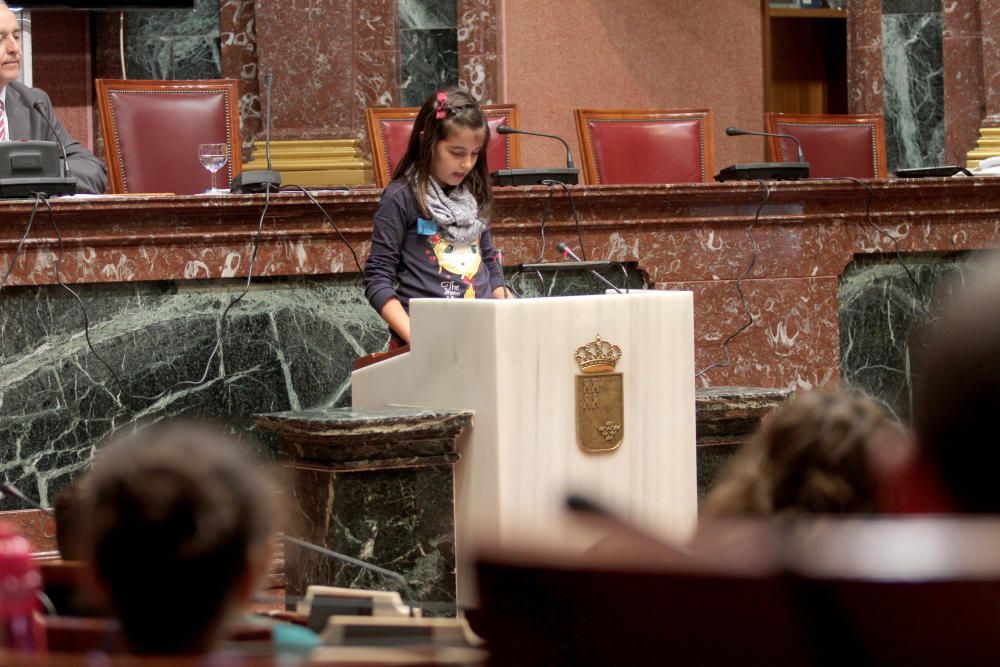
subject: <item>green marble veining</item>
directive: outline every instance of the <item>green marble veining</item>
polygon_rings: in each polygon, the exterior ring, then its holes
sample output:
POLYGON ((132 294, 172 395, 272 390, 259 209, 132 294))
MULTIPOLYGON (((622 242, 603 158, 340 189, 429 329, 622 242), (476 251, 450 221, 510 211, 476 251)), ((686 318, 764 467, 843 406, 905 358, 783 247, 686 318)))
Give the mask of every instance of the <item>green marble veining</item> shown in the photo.
POLYGON ((840 284, 840 323, 841 387, 862 391, 878 400, 893 417, 905 423, 910 421, 912 396, 912 363, 914 353, 919 353, 921 326, 937 317, 954 290, 983 272, 992 255, 988 253, 941 254, 905 255, 902 263, 894 256, 857 256, 842 276, 840 284))
MULTIPOLYGON (((58 286, 5 288, 0 297, 0 475, 48 506, 55 494, 90 465, 97 443, 116 429, 176 416, 220 421, 238 431, 253 431, 253 414, 295 409, 345 406, 350 404, 350 374, 355 358, 384 348, 388 337, 386 327, 364 298, 358 275, 304 279, 256 279, 248 295, 231 310, 224 327, 219 316, 242 287, 242 281, 78 285, 90 322, 90 339, 95 349, 115 370, 121 385, 91 351, 83 333, 83 316, 74 299, 58 286), (222 344, 204 382, 196 385, 221 332, 222 344)), ((3 498, 0 509, 19 509, 16 502, 3 498)))

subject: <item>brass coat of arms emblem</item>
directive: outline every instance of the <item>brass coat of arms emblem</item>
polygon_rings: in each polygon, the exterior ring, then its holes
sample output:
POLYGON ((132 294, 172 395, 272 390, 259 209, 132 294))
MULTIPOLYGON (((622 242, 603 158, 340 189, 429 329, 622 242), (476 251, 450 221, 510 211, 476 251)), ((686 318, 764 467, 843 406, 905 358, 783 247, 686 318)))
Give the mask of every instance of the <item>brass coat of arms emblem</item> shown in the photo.
POLYGON ((576 349, 575 358, 582 372, 576 376, 576 420, 577 442, 582 450, 589 453, 608 452, 617 449, 623 441, 624 427, 623 374, 612 372, 622 355, 621 347, 602 340, 598 334, 595 340, 576 349))

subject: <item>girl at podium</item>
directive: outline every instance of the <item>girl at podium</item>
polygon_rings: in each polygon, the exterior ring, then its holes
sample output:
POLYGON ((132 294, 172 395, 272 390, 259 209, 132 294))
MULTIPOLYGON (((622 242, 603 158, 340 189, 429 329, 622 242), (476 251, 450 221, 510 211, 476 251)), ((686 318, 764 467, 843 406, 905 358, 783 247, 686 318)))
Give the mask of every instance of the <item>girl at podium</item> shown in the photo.
POLYGON ((410 343, 409 301, 413 298, 504 298, 503 276, 488 224, 493 202, 486 160, 490 132, 486 117, 476 100, 458 89, 434 93, 425 101, 416 118, 406 151, 394 171, 392 181, 386 188, 374 218, 371 251, 365 267, 366 296, 394 334, 390 347, 410 343))

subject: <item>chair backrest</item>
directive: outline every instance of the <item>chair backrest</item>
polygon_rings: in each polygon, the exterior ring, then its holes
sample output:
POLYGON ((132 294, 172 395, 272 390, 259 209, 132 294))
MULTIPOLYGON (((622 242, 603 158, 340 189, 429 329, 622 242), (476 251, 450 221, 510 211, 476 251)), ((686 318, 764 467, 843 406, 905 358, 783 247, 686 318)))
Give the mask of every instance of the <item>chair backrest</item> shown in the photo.
POLYGON ((480 599, 476 628, 490 646, 490 664, 526 666, 562 664, 582 666, 675 664, 680 665, 786 664, 809 665, 815 662, 804 627, 798 622, 796 604, 786 582, 779 575, 760 573, 728 573, 656 568, 630 562, 612 568, 569 559, 565 564, 540 564, 518 558, 481 559, 477 565, 480 599))
MULTIPOLYGON (((366 126, 371 150, 374 173, 377 187, 383 188, 387 185, 397 164, 405 153, 419 108, 366 108, 366 126)), ((487 148, 487 162, 489 171, 520 167, 519 139, 517 135, 499 135, 495 129, 502 124, 517 128, 519 124, 517 104, 499 105, 482 105, 491 131, 490 142, 487 148)))
POLYGON ((204 143, 227 143, 230 151, 230 159, 217 175, 219 187, 228 186, 229 180, 242 172, 238 111, 238 93, 236 80, 181 80, 171 81, 98 79, 96 83, 101 124, 112 193, 170 192, 176 194, 192 194, 206 191, 210 184, 210 173, 200 164, 197 146, 204 143))
POLYGON ((992 664, 1000 660, 1000 522, 994 517, 942 517, 820 520, 786 531, 785 564, 796 574, 793 582, 802 605, 800 619, 816 630, 817 650, 832 664, 992 664))
POLYGON ((712 176, 713 168, 711 110, 706 108, 672 110, 660 109, 635 110, 629 109, 578 109, 574 111, 585 180, 590 184, 640 184, 705 182, 712 176))
MULTIPOLYGON (((869 179, 873 178, 882 179, 887 177, 884 119, 882 115, 828 115, 790 114, 769 112, 765 114, 766 132, 788 134, 796 137, 801 144, 805 159, 810 165, 810 175, 814 177, 851 177, 869 179)), ((797 150, 793 140, 773 138, 768 138, 769 159, 783 161, 797 161, 797 150)))

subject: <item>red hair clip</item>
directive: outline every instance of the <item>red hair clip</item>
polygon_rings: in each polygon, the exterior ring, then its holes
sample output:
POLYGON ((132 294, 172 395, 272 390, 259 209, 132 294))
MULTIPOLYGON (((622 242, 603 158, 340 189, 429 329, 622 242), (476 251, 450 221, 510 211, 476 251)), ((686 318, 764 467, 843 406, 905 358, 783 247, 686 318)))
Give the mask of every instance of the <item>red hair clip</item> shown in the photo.
POLYGON ((446 116, 446 105, 448 98, 448 94, 445 92, 439 92, 436 94, 437 104, 436 119, 444 119, 446 116))

